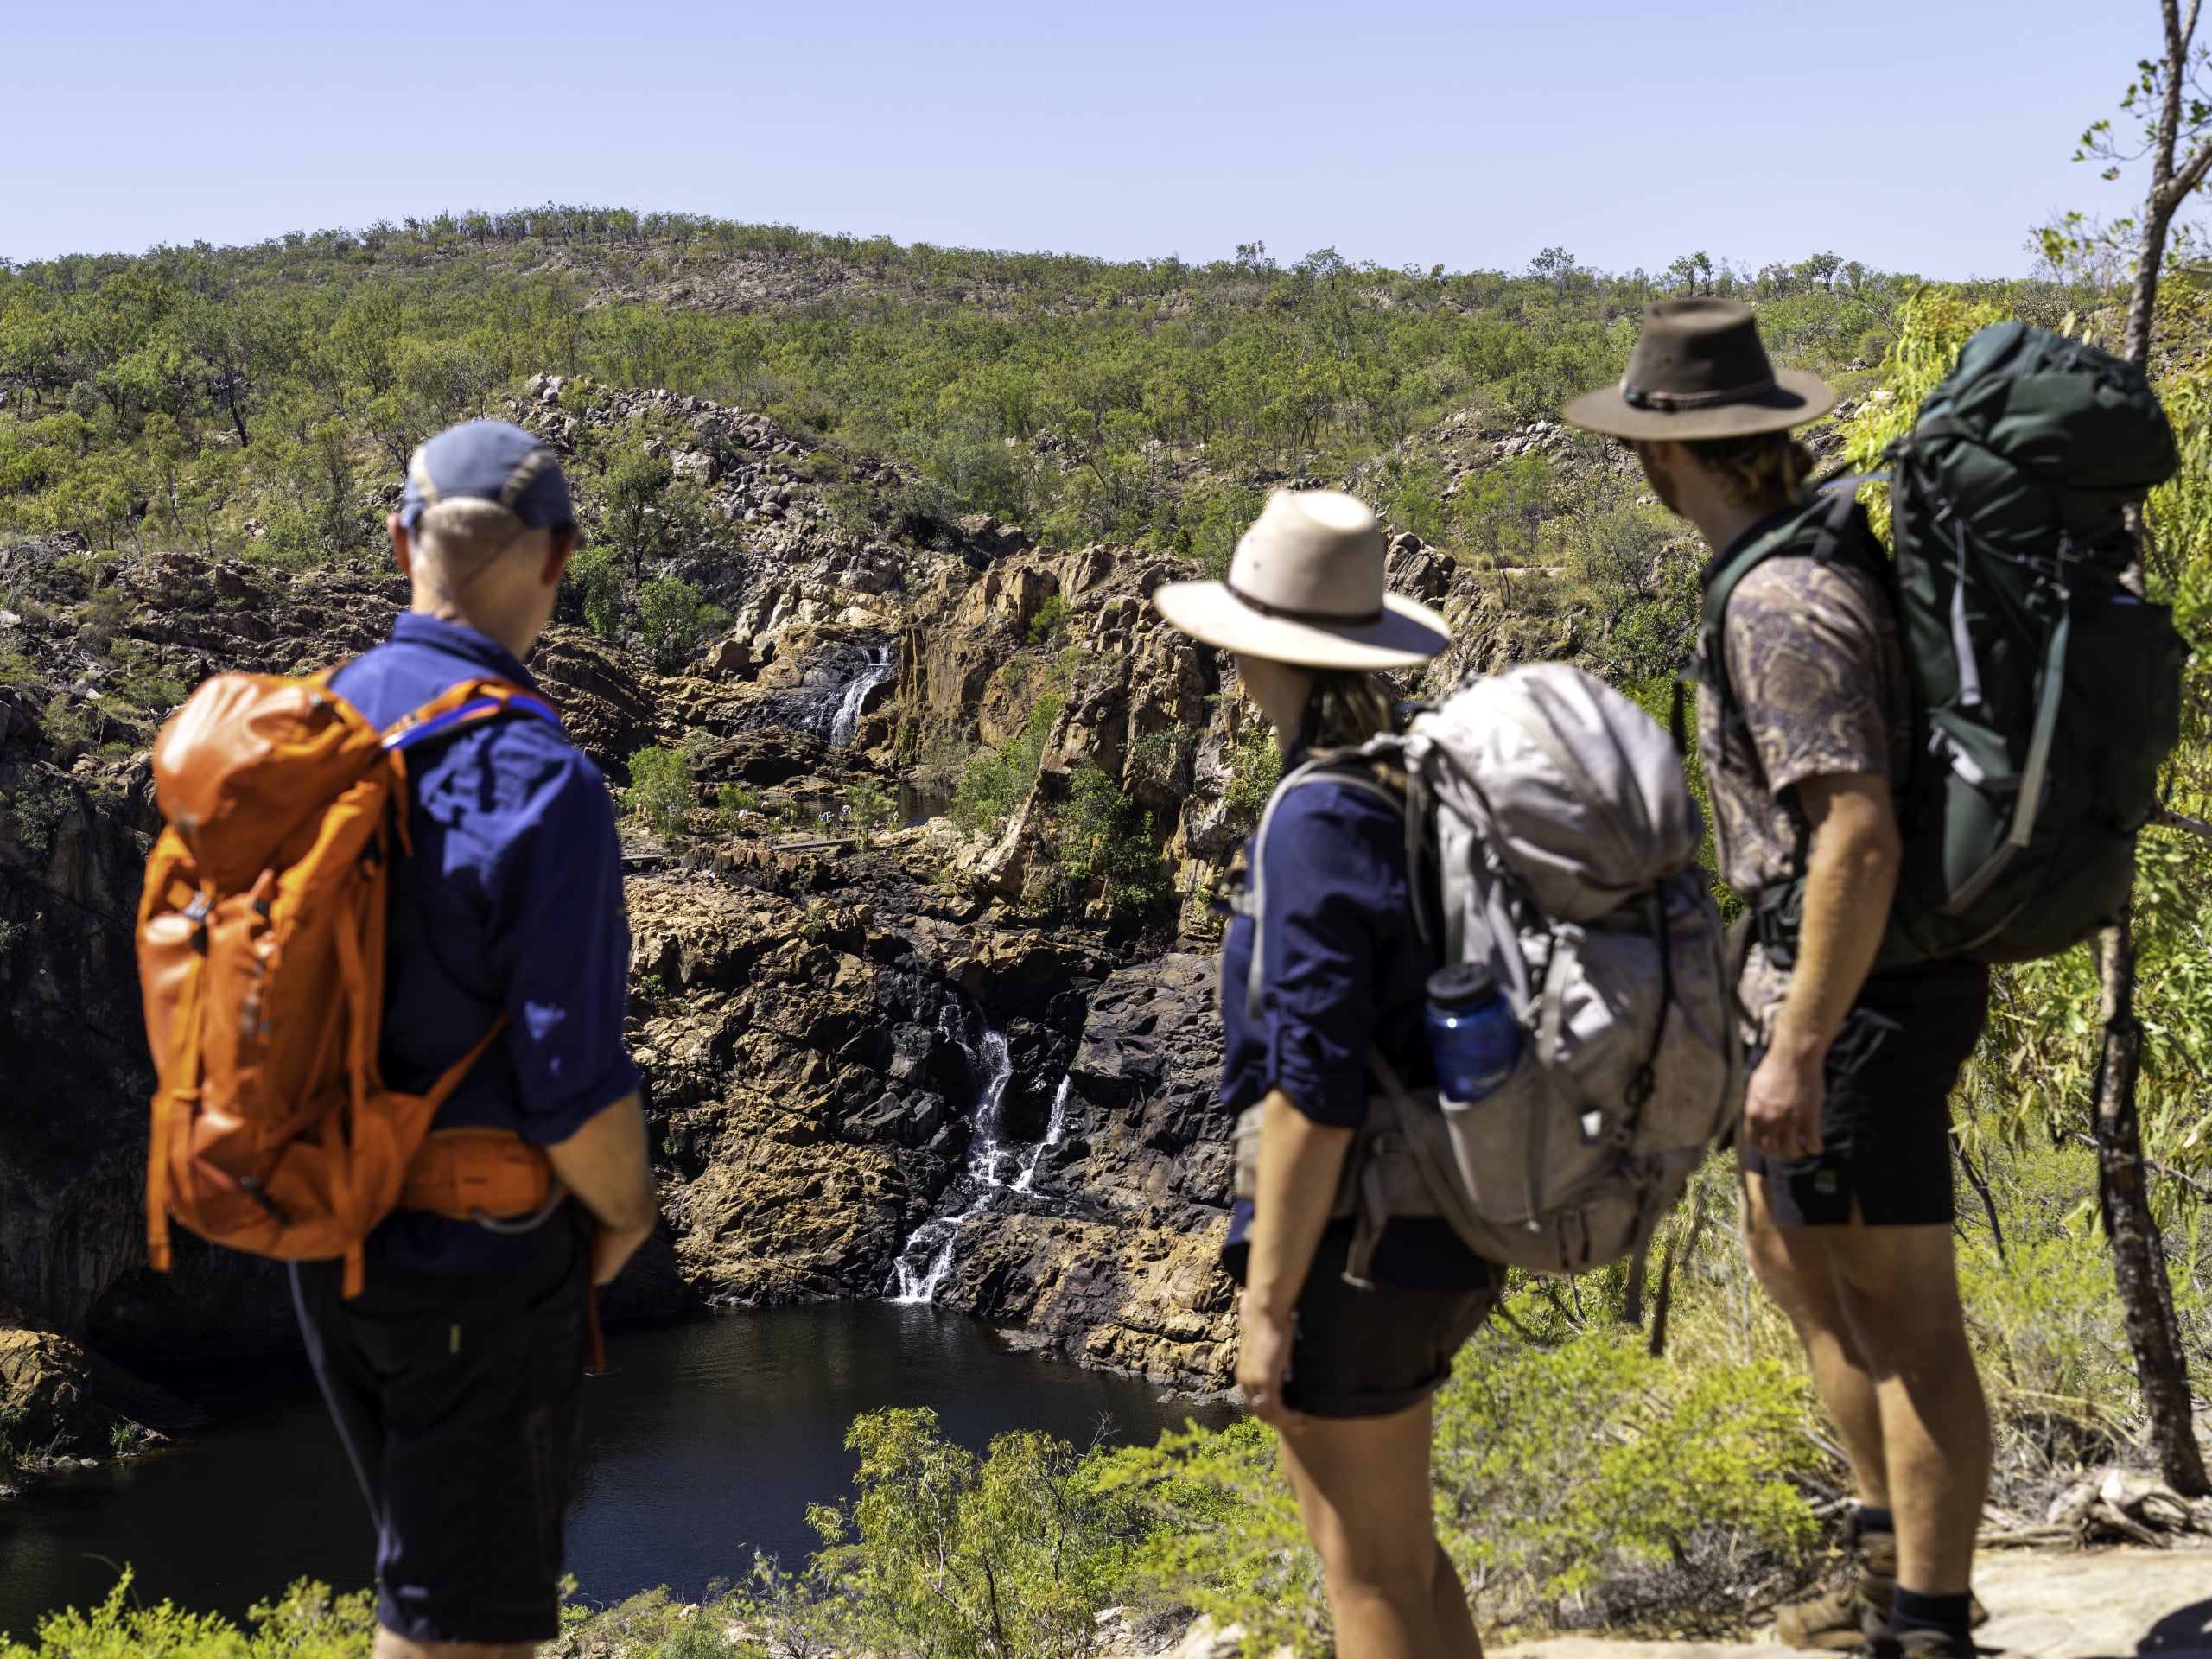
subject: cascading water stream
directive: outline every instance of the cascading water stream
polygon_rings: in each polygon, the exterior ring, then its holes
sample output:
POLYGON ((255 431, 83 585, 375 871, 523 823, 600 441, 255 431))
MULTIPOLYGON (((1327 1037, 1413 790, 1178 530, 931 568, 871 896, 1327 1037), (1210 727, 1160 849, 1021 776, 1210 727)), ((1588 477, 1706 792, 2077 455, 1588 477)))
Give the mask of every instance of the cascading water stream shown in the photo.
POLYGON ((1036 1173, 1044 1154, 1062 1143, 1066 1135, 1071 1079, 1064 1076, 1054 1097, 1044 1139, 1030 1150, 1012 1187, 1015 1193, 1028 1193, 1033 1192, 1036 1173))
POLYGON ((891 645, 870 647, 871 663, 848 686, 828 733, 831 747, 849 747, 855 738, 868 694, 876 687, 897 677, 898 670, 891 645))
POLYGON ((988 1207, 995 1192, 1032 1195, 1039 1166, 1046 1151, 1062 1143, 1068 1131, 1070 1084, 1064 1077, 1053 1102, 1045 1137, 1031 1147, 1007 1147, 1001 1141, 1002 1101, 1014 1071, 1005 1034, 975 1018, 980 1034, 971 1040, 954 1005, 948 1003, 939 1020, 939 1031, 963 1048, 973 1073, 980 1072, 985 1080, 970 1117, 971 1135, 964 1176, 975 1189, 971 1200, 957 1212, 926 1221, 911 1235, 895 1266, 889 1300, 903 1306, 931 1303, 953 1265, 959 1233, 966 1221, 988 1207))
POLYGON ((927 1221, 911 1236, 895 1266, 891 1300, 899 1304, 915 1305, 931 1303, 950 1268, 960 1228, 966 1220, 986 1207, 992 1190, 1005 1185, 999 1169, 1004 1154, 999 1139, 1001 1102, 1014 1071, 1005 1035, 979 1020, 981 1040, 972 1042, 958 1027, 956 1007, 949 1001, 939 1019, 939 1031, 961 1046, 972 1068, 982 1067, 985 1081, 970 1117, 971 1135, 965 1175, 976 1186, 974 1199, 958 1213, 927 1221))

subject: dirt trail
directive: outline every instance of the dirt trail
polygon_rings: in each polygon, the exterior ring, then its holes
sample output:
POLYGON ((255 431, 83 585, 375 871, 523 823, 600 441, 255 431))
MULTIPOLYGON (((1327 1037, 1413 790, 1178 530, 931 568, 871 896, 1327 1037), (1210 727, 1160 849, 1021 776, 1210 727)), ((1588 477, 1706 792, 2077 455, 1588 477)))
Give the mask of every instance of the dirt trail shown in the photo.
MULTIPOLYGON (((2212 1549, 2158 1550, 2128 1548, 2074 1553, 2009 1551, 1985 1553, 1976 1565, 1976 1589, 1993 1617, 1975 1636, 1981 1649, 2026 1659, 2119 1659, 2150 1654, 2212 1654, 2212 1549)), ((1573 1636, 1496 1650, 1492 1659, 1782 1659, 1798 1651, 1778 1644, 1637 1642, 1573 1636)))

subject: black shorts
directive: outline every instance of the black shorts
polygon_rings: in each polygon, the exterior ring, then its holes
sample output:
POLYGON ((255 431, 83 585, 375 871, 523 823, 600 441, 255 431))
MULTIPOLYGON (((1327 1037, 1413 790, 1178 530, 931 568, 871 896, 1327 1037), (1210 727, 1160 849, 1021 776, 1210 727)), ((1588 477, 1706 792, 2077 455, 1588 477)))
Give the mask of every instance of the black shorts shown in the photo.
POLYGON ((1341 1278, 1350 1240, 1349 1224, 1332 1224, 1323 1236, 1295 1306, 1297 1326, 1282 1395, 1287 1406, 1320 1418, 1381 1417, 1405 1409, 1433 1393, 1449 1377, 1455 1354, 1479 1326, 1497 1300, 1495 1281, 1472 1290, 1414 1289, 1382 1282, 1363 1291, 1341 1278))
POLYGON ((440 1274, 407 1271, 370 1261, 362 1294, 342 1300, 338 1262, 295 1264, 293 1294, 307 1350, 367 1501, 378 1534, 378 1618, 383 1626, 414 1641, 520 1643, 557 1636, 563 1522, 576 1491, 583 1374, 588 1351, 588 1227, 572 1203, 531 1236, 536 1247, 528 1267, 500 1274, 440 1274))
MULTIPOLYGON (((1821 1154, 1808 1158, 1777 1158, 1739 1147, 1744 1170, 1765 1178, 1769 1212, 1782 1227, 1848 1224, 1855 1196, 1861 1218, 1868 1225, 1948 1225, 1955 1219, 1948 1096, 1963 1064, 1974 1050, 1986 1015, 1988 969, 1973 963, 1937 963, 1871 976, 1842 1023, 1827 1058, 1821 1154)), ((1751 1058, 1754 1071, 1764 1054, 1756 1050, 1751 1058)))

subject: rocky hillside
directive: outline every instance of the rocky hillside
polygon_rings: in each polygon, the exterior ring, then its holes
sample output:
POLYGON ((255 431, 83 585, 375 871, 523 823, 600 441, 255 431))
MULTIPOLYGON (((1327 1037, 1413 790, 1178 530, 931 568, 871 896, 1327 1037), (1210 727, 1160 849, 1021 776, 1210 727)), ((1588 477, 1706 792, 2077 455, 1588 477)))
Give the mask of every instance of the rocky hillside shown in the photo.
MULTIPOLYGON (((1058 550, 980 514, 922 545, 900 533, 899 470, 846 465, 761 417, 663 393, 620 394, 541 378, 509 410, 562 446, 638 435, 711 504, 710 531, 658 568, 708 598, 711 623, 664 672, 637 633, 556 624, 531 662, 576 736, 619 787, 639 750, 679 748, 690 765, 692 802, 651 830, 627 817, 634 967, 632 1039, 648 1077, 666 1226, 614 1303, 618 1313, 826 1297, 923 1296, 1002 1325, 1017 1341, 1186 1386, 1224 1383, 1230 1290, 1211 1263, 1228 1202, 1225 1127, 1211 1104, 1217 1057, 1209 908, 1265 785, 1264 745, 1219 656, 1165 628, 1146 596, 1189 565, 1110 543, 1058 550), (1071 853, 1074 798, 1107 801, 1151 885, 1135 890, 1071 853), (1020 753, 1012 794, 945 816, 979 760, 1020 753), (846 834, 854 799, 908 802, 903 820, 846 834)), ((141 861, 157 828, 145 750, 165 711, 212 671, 308 672, 381 639, 406 596, 396 575, 184 553, 99 555, 51 540, 0 551, 0 1320, 122 1360, 288 1345, 291 1315, 268 1265, 188 1244, 168 1276, 144 1269, 140 1198, 149 1067, 141 1033, 130 938, 141 861)), ((1446 607, 1475 662, 1546 645, 1484 577, 1401 535, 1390 563, 1398 586, 1446 607)))

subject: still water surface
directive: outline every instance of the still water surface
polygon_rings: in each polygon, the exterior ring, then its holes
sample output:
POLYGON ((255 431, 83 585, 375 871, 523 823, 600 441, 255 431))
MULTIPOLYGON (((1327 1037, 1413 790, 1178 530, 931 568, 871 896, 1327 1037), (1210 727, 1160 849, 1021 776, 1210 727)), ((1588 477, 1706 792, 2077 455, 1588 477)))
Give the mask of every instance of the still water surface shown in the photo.
MULTIPOLYGON (((859 1303, 720 1314, 709 1319, 608 1336, 609 1373, 588 1381, 582 1496, 568 1531, 568 1559, 587 1599, 601 1603, 662 1584, 690 1599, 713 1578, 741 1578, 757 1546, 795 1565, 819 1541, 803 1521, 807 1504, 845 1497, 856 1460, 842 1445, 852 1416, 872 1408, 928 1405, 950 1437, 977 1449, 1006 1429, 1036 1428, 1086 1445, 1106 1422, 1119 1441, 1147 1443, 1191 1416, 1217 1424, 1225 1410, 1159 1401, 1149 1385, 1012 1353, 982 1324, 928 1307, 859 1303)), ((98 1599, 115 1580, 114 1563, 131 1563, 142 1597, 235 1616, 301 1575, 352 1589, 372 1580, 373 1540, 357 1486, 302 1361, 291 1358, 196 1369, 162 1378, 181 1393, 222 1411, 222 1420, 175 1452, 42 1481, 0 1509, 0 1630, 27 1638, 42 1611, 98 1599)))

